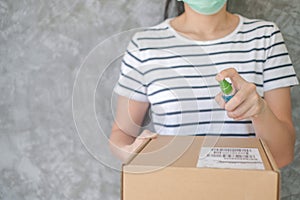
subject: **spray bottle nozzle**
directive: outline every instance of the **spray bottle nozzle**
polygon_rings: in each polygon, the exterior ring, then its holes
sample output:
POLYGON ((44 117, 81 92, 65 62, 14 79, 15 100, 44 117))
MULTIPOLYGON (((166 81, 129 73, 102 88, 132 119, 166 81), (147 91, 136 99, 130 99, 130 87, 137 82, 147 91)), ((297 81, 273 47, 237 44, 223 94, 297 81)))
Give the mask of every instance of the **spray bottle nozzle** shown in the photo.
POLYGON ((233 89, 230 83, 224 79, 225 80, 220 81, 219 84, 221 89, 223 93, 227 95, 231 93, 233 89))
POLYGON ((224 79, 225 80, 220 81, 219 83, 221 90, 223 94, 222 96, 225 101, 226 102, 227 102, 233 97, 235 92, 234 91, 233 87, 232 86, 229 82, 224 79))

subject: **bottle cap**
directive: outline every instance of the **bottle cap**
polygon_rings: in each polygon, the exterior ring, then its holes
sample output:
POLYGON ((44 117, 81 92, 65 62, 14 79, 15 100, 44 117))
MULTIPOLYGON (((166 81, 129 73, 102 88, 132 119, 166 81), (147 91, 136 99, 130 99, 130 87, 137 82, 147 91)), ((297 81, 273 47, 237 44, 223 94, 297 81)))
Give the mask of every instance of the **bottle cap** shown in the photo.
POLYGON ((232 91, 233 89, 230 83, 224 79, 225 80, 220 81, 219 84, 222 91, 225 95, 229 95, 232 91))

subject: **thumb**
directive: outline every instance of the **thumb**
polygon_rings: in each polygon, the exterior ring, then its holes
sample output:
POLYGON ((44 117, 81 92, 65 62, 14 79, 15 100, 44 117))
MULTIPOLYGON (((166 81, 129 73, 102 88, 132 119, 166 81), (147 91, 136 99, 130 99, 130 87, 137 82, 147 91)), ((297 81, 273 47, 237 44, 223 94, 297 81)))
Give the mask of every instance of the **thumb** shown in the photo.
POLYGON ((223 98, 222 97, 222 93, 218 93, 215 97, 215 101, 219 104, 220 107, 224 109, 225 107, 225 102, 223 98))

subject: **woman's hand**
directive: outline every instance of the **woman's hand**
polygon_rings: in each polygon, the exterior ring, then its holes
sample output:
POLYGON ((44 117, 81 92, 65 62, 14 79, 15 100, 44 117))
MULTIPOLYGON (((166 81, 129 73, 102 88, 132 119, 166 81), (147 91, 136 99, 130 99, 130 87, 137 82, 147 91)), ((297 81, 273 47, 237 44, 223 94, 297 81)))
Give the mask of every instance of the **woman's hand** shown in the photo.
POLYGON ((215 98, 217 103, 223 108, 227 111, 227 115, 231 118, 237 120, 241 120, 245 119, 254 118, 261 114, 265 110, 266 104, 265 102, 256 91, 256 86, 252 83, 247 82, 246 80, 242 78, 234 68, 230 68, 222 71, 215 77, 218 82, 226 78, 230 78, 231 81, 236 91, 236 93, 232 99, 226 103, 225 102, 222 97, 222 93, 219 93, 215 98))
POLYGON ((144 130, 134 141, 132 144, 123 146, 123 147, 119 149, 119 156, 123 162, 126 162, 129 157, 134 153, 135 153, 138 148, 148 139, 152 139, 156 138, 158 134, 156 133, 152 133, 152 132, 148 130, 144 130))

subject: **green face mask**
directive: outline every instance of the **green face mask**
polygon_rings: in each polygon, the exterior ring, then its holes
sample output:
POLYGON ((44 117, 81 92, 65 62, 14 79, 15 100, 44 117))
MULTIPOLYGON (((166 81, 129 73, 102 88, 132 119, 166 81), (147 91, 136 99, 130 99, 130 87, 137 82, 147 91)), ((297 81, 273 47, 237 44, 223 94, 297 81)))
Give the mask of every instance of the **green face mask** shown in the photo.
POLYGON ((216 13, 219 11, 220 11, 227 1, 228 0, 179 0, 177 1, 182 1, 188 4, 192 9, 201 14, 207 15, 211 15, 216 13))

